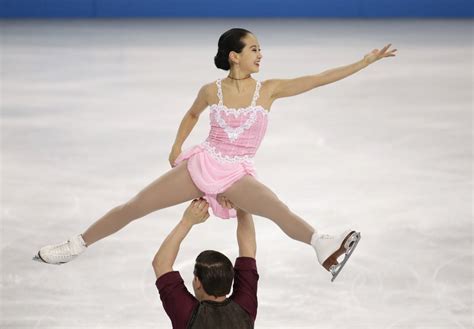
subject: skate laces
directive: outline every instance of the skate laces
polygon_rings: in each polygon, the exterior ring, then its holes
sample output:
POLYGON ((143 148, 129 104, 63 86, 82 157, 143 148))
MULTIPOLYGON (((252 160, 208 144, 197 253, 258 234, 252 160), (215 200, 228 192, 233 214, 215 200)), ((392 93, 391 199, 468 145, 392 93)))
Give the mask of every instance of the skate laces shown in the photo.
POLYGON ((55 245, 50 248, 47 252, 49 255, 57 259, 67 259, 71 257, 72 255, 71 249, 69 243, 70 245, 70 240, 63 242, 55 245))
POLYGON ((71 257, 73 257, 79 254, 75 249, 73 245, 73 240, 72 242, 70 239, 62 243, 60 243, 52 247, 50 251, 54 256, 63 259, 67 259, 71 257))

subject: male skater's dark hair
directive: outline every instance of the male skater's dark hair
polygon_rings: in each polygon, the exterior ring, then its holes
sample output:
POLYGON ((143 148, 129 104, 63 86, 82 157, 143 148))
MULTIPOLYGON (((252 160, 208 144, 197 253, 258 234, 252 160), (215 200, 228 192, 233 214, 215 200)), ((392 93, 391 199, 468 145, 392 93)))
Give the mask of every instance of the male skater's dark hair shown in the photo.
POLYGON ((245 44, 240 40, 248 34, 251 34, 251 32, 245 29, 239 28, 234 28, 227 31, 220 36, 218 43, 218 52, 214 58, 214 62, 216 67, 224 70, 230 70, 230 65, 228 57, 230 52, 232 51, 240 53, 245 46, 245 44))
POLYGON ((200 281, 206 293, 209 295, 217 297, 224 296, 230 292, 234 274, 233 266, 231 262, 226 256, 219 252, 211 250, 207 250, 200 253, 196 259, 196 263, 194 269, 194 274, 200 281))

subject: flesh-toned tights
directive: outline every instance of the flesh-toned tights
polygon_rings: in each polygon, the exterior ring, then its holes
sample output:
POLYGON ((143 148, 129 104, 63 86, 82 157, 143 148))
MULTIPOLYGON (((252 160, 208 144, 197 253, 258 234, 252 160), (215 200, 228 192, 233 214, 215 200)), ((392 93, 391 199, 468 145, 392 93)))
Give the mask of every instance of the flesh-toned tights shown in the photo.
MULTIPOLYGON (((152 182, 127 202, 113 208, 95 222, 82 234, 86 244, 90 245, 99 240, 118 231, 129 223, 152 212, 179 204, 205 195, 195 185, 187 169, 187 159, 152 182)), ((309 244, 314 230, 311 226, 293 212, 268 188, 250 175, 246 175, 236 182, 221 194, 231 201, 237 210, 237 218, 253 214, 267 218, 276 223, 287 235, 293 239, 309 244)))

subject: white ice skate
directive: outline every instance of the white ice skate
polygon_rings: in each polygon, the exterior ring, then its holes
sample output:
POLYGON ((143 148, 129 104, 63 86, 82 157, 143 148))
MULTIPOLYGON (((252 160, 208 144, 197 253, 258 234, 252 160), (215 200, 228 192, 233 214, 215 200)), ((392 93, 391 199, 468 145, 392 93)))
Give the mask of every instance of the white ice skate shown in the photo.
POLYGON ((71 238, 67 241, 54 245, 49 245, 41 248, 38 252, 33 258, 33 260, 50 264, 58 265, 69 262, 85 251, 87 247, 81 235, 78 235, 71 238))
POLYGON ((340 272, 356 247, 361 238, 360 232, 356 232, 351 230, 347 230, 339 236, 327 235, 328 234, 318 235, 313 235, 311 243, 315 250, 320 264, 333 275, 331 281, 332 283, 340 272), (345 253, 343 261, 340 264, 337 259, 345 253))

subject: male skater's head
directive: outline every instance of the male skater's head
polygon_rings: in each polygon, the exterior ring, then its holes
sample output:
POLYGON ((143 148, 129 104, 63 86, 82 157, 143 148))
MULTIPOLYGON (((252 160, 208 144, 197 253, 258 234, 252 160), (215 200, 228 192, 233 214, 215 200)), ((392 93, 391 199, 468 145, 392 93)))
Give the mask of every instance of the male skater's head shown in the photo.
POLYGON ((193 288, 195 297, 200 301, 205 300, 225 300, 226 295, 230 293, 231 288, 234 277, 234 270, 231 261, 223 254, 217 251, 207 250, 200 253, 196 259, 194 270, 193 288))
POLYGON ((223 329, 238 328, 253 328, 257 310, 257 292, 258 274, 255 261, 256 249, 255 231, 252 216, 237 208, 237 239, 239 247, 239 254, 234 267, 228 258, 218 251, 208 250, 201 252, 196 259, 192 284, 195 296, 189 293, 179 272, 173 270, 173 265, 177 256, 181 243, 194 225, 204 222, 209 216, 208 210, 209 204, 203 199, 193 200, 184 213, 182 219, 163 242, 153 261, 153 266, 156 276, 156 283, 164 309, 172 321, 173 328, 219 328, 223 329), (232 285, 234 281, 232 293, 228 298, 232 285))

